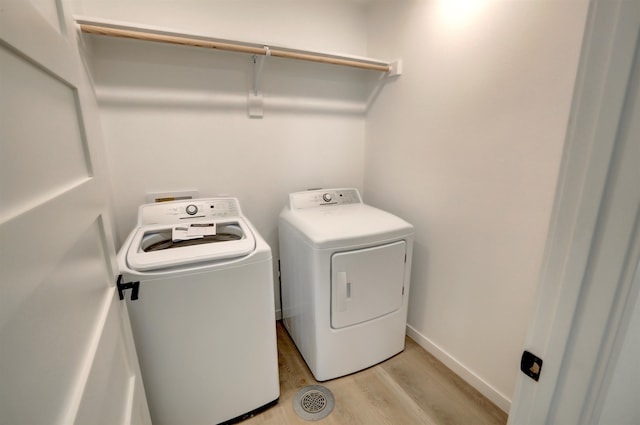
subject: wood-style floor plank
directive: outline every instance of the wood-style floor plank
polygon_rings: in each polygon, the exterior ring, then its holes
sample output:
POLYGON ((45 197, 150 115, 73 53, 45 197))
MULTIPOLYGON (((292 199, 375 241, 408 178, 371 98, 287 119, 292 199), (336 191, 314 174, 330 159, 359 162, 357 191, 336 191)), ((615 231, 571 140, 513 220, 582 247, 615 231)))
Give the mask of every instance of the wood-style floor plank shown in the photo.
POLYGON ((280 382, 280 398, 278 404, 255 416, 242 422, 242 425, 276 425, 307 424, 311 422, 299 418, 293 410, 293 399, 298 390, 309 385, 322 385, 330 389, 335 398, 335 407, 331 414, 319 422, 325 425, 351 424, 356 425, 419 425, 498 425, 507 423, 507 415, 408 337, 404 351, 382 363, 362 371, 340 378, 320 383, 314 378, 282 324, 278 321, 277 328, 280 382))

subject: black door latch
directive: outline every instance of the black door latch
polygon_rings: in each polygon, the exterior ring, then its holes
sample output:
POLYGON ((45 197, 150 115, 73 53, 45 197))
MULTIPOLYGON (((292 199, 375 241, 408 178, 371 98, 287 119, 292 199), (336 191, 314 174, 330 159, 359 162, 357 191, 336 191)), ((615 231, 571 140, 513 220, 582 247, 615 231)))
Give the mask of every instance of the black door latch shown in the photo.
POLYGON ((119 275, 116 283, 119 295, 119 300, 124 300, 124 291, 128 289, 132 289, 131 296, 131 300, 133 301, 138 299, 139 285, 140 281, 132 282, 122 282, 122 275, 119 275))

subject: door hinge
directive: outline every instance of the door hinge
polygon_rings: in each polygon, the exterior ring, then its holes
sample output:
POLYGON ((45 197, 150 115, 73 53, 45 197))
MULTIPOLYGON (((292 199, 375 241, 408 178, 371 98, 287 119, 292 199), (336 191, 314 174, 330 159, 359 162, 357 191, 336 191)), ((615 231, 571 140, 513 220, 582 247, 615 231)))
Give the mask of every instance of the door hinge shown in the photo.
POLYGON ((539 379, 543 361, 542 359, 527 351, 524 351, 522 355, 521 362, 521 371, 528 376, 537 382, 539 379))
POLYGON ((119 275, 117 279, 116 285, 118 290, 120 300, 124 300, 124 291, 128 289, 132 289, 131 296, 131 300, 138 300, 139 285, 140 281, 132 282, 122 282, 122 275, 119 275))

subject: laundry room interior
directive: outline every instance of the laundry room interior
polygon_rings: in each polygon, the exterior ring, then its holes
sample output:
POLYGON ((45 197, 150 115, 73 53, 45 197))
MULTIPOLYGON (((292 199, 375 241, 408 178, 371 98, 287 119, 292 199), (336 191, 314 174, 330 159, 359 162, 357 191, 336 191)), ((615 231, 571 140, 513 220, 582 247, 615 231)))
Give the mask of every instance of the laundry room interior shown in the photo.
POLYGON ((625 0, 0 0, 0 190, 4 200, 0 207, 0 422, 9 424, 72 423, 207 424, 211 423, 286 424, 322 419, 326 424, 565 423, 633 424, 640 420, 636 397, 640 373, 640 168, 640 2, 625 0))
POLYGON ((589 9, 589 0, 210 0, 62 0, 68 14, 88 22, 127 25, 145 30, 164 29, 183 35, 391 63, 390 72, 339 65, 78 32, 78 43, 96 98, 109 187, 108 196, 114 244, 117 251, 136 224, 138 207, 156 197, 237 197, 244 213, 272 250, 276 320, 282 319, 279 266, 279 217, 291 193, 320 188, 355 188, 364 202, 411 222, 414 233, 406 335, 508 415, 511 409, 526 337, 535 314, 536 298, 569 125, 589 9))

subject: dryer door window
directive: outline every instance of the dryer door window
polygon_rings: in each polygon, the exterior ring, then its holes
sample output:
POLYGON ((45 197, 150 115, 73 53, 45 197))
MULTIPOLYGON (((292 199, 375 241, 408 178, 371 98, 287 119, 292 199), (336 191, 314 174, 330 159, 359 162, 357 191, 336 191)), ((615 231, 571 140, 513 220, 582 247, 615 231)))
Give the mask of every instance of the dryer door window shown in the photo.
POLYGON ((389 244, 352 251, 336 253, 331 258, 331 328, 341 328, 374 319, 400 309, 402 305, 406 247, 406 241, 400 241, 389 244))

